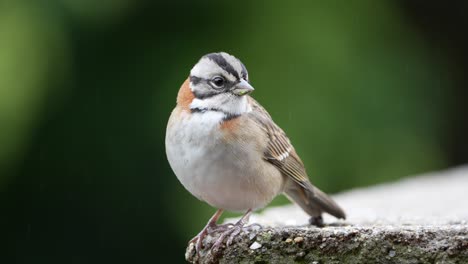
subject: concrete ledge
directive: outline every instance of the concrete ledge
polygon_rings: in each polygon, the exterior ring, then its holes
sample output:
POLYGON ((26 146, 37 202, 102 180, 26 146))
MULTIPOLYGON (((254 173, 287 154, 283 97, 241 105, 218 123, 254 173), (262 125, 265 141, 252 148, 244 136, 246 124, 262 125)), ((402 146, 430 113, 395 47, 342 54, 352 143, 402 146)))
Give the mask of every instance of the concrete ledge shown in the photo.
MULTIPOLYGON (((333 197, 345 208, 349 216, 347 222, 337 221, 330 217, 325 217, 325 222, 330 224, 322 229, 306 225, 309 217, 294 205, 267 209, 260 214, 253 215, 250 222, 262 224, 262 228, 245 231, 237 238, 234 244, 226 248, 218 256, 214 256, 208 251, 202 252, 200 260, 191 245, 187 248, 186 259, 193 263, 372 263, 468 263, 468 167, 462 167, 451 170, 428 174, 394 183, 350 191, 333 197)), ((219 234, 213 234, 205 239, 205 248, 209 248, 219 234)))

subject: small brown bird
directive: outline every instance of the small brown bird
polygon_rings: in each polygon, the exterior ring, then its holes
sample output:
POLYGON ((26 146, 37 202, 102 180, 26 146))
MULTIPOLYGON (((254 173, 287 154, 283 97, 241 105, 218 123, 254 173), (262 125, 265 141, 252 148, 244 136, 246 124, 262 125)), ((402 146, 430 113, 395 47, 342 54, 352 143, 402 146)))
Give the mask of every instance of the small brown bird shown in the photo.
POLYGON ((171 167, 181 183, 192 195, 218 209, 203 230, 190 241, 195 243, 197 252, 202 249, 204 237, 211 231, 222 231, 222 234, 213 246, 212 250, 218 250, 228 236, 227 244, 231 243, 234 237, 239 234, 253 210, 264 207, 277 195, 284 194, 310 215, 312 224, 323 225, 321 214, 325 212, 339 218, 345 219, 345 213, 331 198, 311 184, 303 164, 283 130, 276 125, 266 110, 249 95, 254 89, 249 82, 247 70, 240 60, 224 52, 208 54, 202 57, 192 69, 189 78, 182 84, 177 97, 177 105, 170 116, 166 133, 166 154, 171 167), (246 211, 245 215, 234 225, 215 225, 223 210, 236 211, 246 211))

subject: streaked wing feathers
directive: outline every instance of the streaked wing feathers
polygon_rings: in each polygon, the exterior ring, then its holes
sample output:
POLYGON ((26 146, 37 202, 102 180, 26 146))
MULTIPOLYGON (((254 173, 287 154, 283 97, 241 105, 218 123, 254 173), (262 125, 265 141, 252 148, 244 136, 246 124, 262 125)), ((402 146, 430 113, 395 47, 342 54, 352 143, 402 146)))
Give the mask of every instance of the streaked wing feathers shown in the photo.
POLYGON ((269 138, 269 143, 264 154, 266 160, 274 165, 285 175, 289 177, 303 187, 312 191, 313 187, 309 180, 303 164, 283 130, 274 123, 266 110, 257 102, 252 97, 251 100, 253 110, 252 115, 265 131, 269 138))

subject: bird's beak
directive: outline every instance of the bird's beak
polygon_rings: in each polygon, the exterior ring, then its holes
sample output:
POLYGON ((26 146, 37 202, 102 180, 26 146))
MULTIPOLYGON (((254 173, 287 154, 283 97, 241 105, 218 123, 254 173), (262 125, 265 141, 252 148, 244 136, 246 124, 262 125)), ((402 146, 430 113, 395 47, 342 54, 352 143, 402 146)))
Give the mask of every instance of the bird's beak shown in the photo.
POLYGON ((254 89, 246 80, 242 79, 239 83, 235 85, 231 91, 234 94, 240 96, 246 95, 254 91, 254 89))

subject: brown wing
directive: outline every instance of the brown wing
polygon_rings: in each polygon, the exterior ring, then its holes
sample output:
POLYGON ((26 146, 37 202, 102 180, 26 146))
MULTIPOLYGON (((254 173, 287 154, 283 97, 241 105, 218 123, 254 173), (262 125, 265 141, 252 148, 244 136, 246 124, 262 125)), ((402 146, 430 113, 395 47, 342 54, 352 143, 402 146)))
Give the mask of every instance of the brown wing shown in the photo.
POLYGON ((345 218, 346 216, 343 210, 329 197, 317 188, 312 185, 308 177, 303 164, 283 130, 274 123, 271 117, 265 109, 257 102, 252 98, 250 98, 252 107, 251 117, 263 128, 270 140, 264 153, 264 159, 277 167, 284 175, 293 180, 297 185, 294 184, 285 190, 286 194, 295 201, 311 216, 320 216, 322 211, 324 211, 338 218, 345 218))
POLYGON ((257 102, 252 97, 251 100, 253 110, 252 112, 252 116, 261 126, 265 131, 269 138, 269 143, 264 153, 264 158, 269 162, 276 166, 282 173, 290 178, 303 187, 312 190, 313 189, 306 172, 303 164, 283 130, 274 123, 266 110, 257 102))

